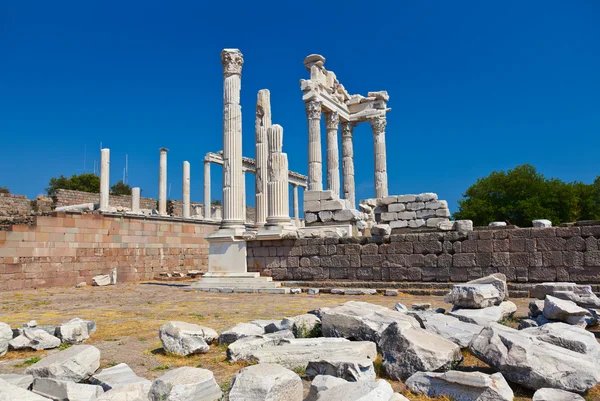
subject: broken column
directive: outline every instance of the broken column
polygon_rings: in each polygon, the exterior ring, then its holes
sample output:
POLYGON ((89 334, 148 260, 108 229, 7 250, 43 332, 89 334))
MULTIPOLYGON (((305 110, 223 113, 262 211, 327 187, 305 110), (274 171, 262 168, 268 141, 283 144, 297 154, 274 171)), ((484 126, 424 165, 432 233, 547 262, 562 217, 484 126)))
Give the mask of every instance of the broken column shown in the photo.
POLYGON ((308 156, 309 166, 308 183, 310 191, 323 191, 322 176, 322 164, 320 123, 321 119, 321 102, 316 100, 312 100, 307 102, 306 103, 306 112, 309 125, 309 137, 308 156))
POLYGON ((266 89, 258 91, 257 99, 255 127, 256 143, 256 166, 255 183, 256 205, 256 216, 255 227, 265 226, 268 208, 268 188, 267 169, 268 149, 267 130, 271 125, 270 91, 266 89))
POLYGON ((211 187, 210 164, 210 160, 206 159, 204 161, 204 219, 211 219, 212 215, 211 210, 211 187))
POLYGON ((344 122, 341 127, 342 131, 342 158, 343 180, 343 198, 348 200, 350 203, 352 208, 356 208, 355 195, 354 163, 353 158, 354 154, 353 149, 353 133, 354 125, 349 122, 344 122))
POLYGON ((107 147, 101 150, 101 155, 100 178, 100 200, 99 207, 101 211, 107 211, 109 207, 109 199, 110 189, 109 185, 110 181, 110 151, 107 147))
POLYGON ((141 191, 139 187, 134 187, 131 189, 132 197, 131 212, 134 213, 140 213, 140 197, 141 191))
POLYGON ((162 216, 167 216, 167 154, 168 148, 160 148, 160 153, 159 176, 159 185, 158 214, 162 216))
POLYGON ((241 82, 241 73, 243 62, 243 54, 237 49, 224 49, 221 54, 221 61, 224 72, 224 98, 223 133, 223 213, 222 228, 244 228, 243 210, 242 159, 242 120, 240 100, 241 82))
POLYGON ((266 226, 274 226, 289 225, 291 221, 289 213, 288 164, 287 154, 282 153, 283 140, 282 142, 283 130, 280 125, 276 124, 268 128, 267 132, 269 149, 268 164, 268 213, 266 226))
POLYGON ((182 185, 182 214, 183 218, 190 218, 190 163, 187 161, 183 161, 182 185))
POLYGON ((375 181, 375 198, 382 198, 388 196, 388 185, 386 161, 386 152, 385 135, 386 119, 384 115, 371 120, 371 126, 373 133, 374 141, 375 171, 374 175, 375 181))
POLYGON ((327 159, 327 189, 330 190, 339 197, 340 193, 340 181, 339 158, 338 138, 339 116, 337 112, 330 112, 325 114, 326 129, 327 159))

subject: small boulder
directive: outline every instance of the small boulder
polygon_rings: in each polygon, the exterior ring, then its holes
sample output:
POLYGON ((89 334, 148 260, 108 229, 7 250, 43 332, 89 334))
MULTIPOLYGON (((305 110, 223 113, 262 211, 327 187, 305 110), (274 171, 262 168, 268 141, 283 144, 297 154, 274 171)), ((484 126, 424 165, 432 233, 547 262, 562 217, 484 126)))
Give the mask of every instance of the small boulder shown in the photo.
POLYGON ((266 334, 265 333, 264 329, 256 325, 248 323, 240 323, 228 330, 221 333, 219 337, 219 344, 230 344, 236 341, 241 338, 249 336, 260 335, 266 334))
POLYGON ((231 362, 235 362, 241 360, 248 360, 253 352, 267 346, 275 346, 280 344, 283 339, 291 339, 295 338, 294 334, 289 330, 283 330, 278 332, 261 335, 255 335, 241 338, 233 343, 229 344, 227 351, 227 359, 231 362))
POLYGON ((108 391, 118 387, 134 384, 141 384, 146 385, 149 389, 151 382, 143 377, 137 376, 133 370, 125 363, 122 363, 115 366, 104 369, 99 373, 92 376, 90 380, 91 383, 101 386, 106 391, 108 391))
POLYGON ((59 347, 61 343, 61 340, 54 336, 49 334, 44 330, 35 328, 25 328, 19 336, 9 341, 9 347, 13 350, 22 350, 29 349, 38 350, 51 349, 59 347))
POLYGON ((465 283, 463 284, 457 284, 453 285, 450 291, 445 298, 445 301, 452 304, 458 308, 472 308, 479 309, 494 306, 500 304, 503 300, 504 297, 493 284, 473 284, 465 283))
POLYGON ((9 383, 1 379, 0 380, 0 401, 50 401, 50 399, 39 395, 27 390, 9 383))
POLYGON ((510 301, 503 301, 500 305, 479 309, 456 309, 446 313, 449 315, 455 317, 463 322, 475 324, 482 326, 485 326, 491 323, 499 322, 513 315, 517 309, 516 305, 510 301))
POLYGON ((104 391, 101 386, 76 383, 70 381, 66 381, 46 378, 35 378, 33 384, 32 392, 54 400, 83 401, 95 401, 104 391))
POLYGON ((539 219, 531 221, 534 228, 543 228, 552 227, 552 223, 550 220, 544 219, 539 219))
POLYGON ((310 361, 306 369, 306 374, 311 377, 321 375, 334 376, 352 382, 363 380, 372 381, 376 379, 376 375, 372 360, 368 358, 358 358, 350 356, 342 357, 334 357, 310 361))
POLYGON ((551 320, 562 321, 569 324, 579 326, 583 328, 595 325, 599 322, 594 315, 588 310, 577 306, 574 302, 557 298, 553 296, 547 295, 544 301, 544 305, 543 314, 546 318, 551 320))
POLYGON ((524 333, 533 336, 539 340, 583 354, 597 357, 600 365, 600 344, 595 338, 594 334, 580 327, 574 326, 565 323, 557 322, 555 323, 547 324, 537 327, 528 328, 521 331, 524 333))
POLYGON ((337 386, 335 386, 318 394, 317 401, 389 401, 394 394, 394 392, 390 384, 386 381, 381 379, 374 381, 367 381, 351 382, 337 386))
POLYGON ((480 278, 473 280, 467 282, 467 284, 491 284, 495 286, 499 292, 502 298, 502 302, 508 300, 508 295, 509 295, 507 283, 505 274, 501 273, 495 273, 490 275, 480 278))
POLYGON ((189 323, 178 321, 172 321, 166 323, 159 328, 159 337, 163 345, 164 349, 168 352, 183 356, 208 352, 209 348, 208 344, 215 341, 218 335, 213 329, 189 323))
POLYGON ((48 356, 25 370, 26 375, 27 373, 39 378, 50 378, 69 381, 79 382, 89 378, 99 367, 100 363, 100 352, 96 347, 89 345, 75 345, 67 349, 48 356))
POLYGON ((32 375, 16 374, 0 374, 0 380, 3 380, 11 384, 24 389, 30 389, 34 379, 32 375))
POLYGON ((543 388, 536 391, 533 396, 532 401, 586 401, 583 397, 578 394, 558 389, 550 388, 543 388))
POLYGON ((431 398, 442 397, 447 397, 452 400, 471 401, 481 401, 485 400, 496 401, 512 401, 514 397, 514 393, 500 372, 490 375, 479 372, 472 372, 450 371, 445 373, 423 372, 418 372, 411 376, 406 382, 407 386, 413 394, 423 394, 431 398))
POLYGON ((325 375, 318 375, 312 380, 309 392, 307 396, 304 401, 316 401, 319 393, 323 392, 331 388, 344 384, 348 383, 347 381, 338 377, 331 376, 325 375))
POLYGON ((111 279, 109 275, 97 275, 92 278, 92 285, 95 286, 106 286, 111 284, 111 279))
POLYGON ((303 396, 303 388, 302 381, 298 375, 292 371, 284 367, 277 364, 266 363, 247 367, 238 372, 233 379, 229 396, 229 401, 262 401, 266 400, 281 401, 301 401, 303 396))
POLYGON ((152 384, 148 397, 150 401, 185 401, 189 400, 200 401, 216 401, 221 399, 222 392, 215 379, 213 374, 210 370, 190 367, 180 367, 169 372, 155 380, 152 384))
POLYGON ((74 319, 70 321, 57 326, 55 332, 57 337, 64 343, 70 344, 74 344, 81 343, 85 341, 89 338, 88 325, 86 322, 80 319, 74 319))
POLYGON ((600 309, 600 299, 592 290, 591 285, 579 285, 575 283, 561 282, 547 282, 535 285, 531 292, 531 296, 543 301, 547 295, 551 295, 557 298, 571 301, 584 308, 595 308, 600 309))
POLYGON ((0 356, 3 356, 7 351, 9 346, 9 342, 13 339, 13 333, 11 328, 8 324, 0 322, 0 356))

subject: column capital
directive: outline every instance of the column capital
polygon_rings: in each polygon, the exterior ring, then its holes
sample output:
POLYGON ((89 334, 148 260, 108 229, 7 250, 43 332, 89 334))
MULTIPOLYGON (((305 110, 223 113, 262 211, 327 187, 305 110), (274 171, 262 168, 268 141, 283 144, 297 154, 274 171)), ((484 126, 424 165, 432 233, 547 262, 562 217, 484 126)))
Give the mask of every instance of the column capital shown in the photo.
POLYGON ((318 120, 321 118, 321 114, 322 102, 321 102, 317 100, 312 100, 307 102, 306 103, 305 107, 306 109, 307 119, 311 120, 313 119, 318 120))
POLYGON ((326 112, 325 115, 326 128, 329 129, 336 129, 337 131, 339 124, 339 116, 337 112, 326 112))
POLYGON ((221 62, 223 66, 223 73, 225 76, 234 75, 241 75, 242 68, 244 61, 242 53, 237 49, 224 49, 221 53, 221 62))
POLYGON ((371 127, 374 134, 381 134, 385 132, 386 125, 387 123, 386 121, 386 117, 382 116, 375 118, 370 121, 371 127))
POLYGON ((351 122, 342 122, 341 127, 342 135, 343 139, 345 137, 352 137, 354 128, 355 128, 356 124, 351 122))
POLYGON ((168 152, 168 148, 162 147, 158 150, 162 153, 164 152, 164 153, 168 152))

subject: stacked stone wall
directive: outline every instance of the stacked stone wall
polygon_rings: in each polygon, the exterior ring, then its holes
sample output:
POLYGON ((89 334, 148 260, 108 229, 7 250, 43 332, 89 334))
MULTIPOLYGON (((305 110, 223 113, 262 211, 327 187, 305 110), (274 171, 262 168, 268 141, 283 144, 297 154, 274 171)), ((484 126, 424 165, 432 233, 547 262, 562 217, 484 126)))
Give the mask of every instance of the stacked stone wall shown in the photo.
MULTIPOLYGON (((80 191, 61 189, 57 189, 53 197, 54 201, 54 207, 68 206, 86 203, 99 203, 100 197, 100 193, 93 193, 80 191)), ((131 208, 131 195, 110 195, 109 200, 110 206, 126 208, 131 208)), ((140 209, 157 209, 157 199, 140 197, 140 209)))
POLYGON ((434 232, 395 234, 383 240, 377 241, 372 238, 321 238, 269 241, 253 241, 248 243, 248 269, 279 280, 320 280, 396 281, 463 282, 498 272, 506 274, 508 281, 515 282, 572 281, 580 283, 600 283, 600 225, 595 226, 482 230, 467 232, 434 232))
POLYGON ((29 199, 23 195, 17 195, 4 193, 0 193, 0 219, 17 216, 25 216, 29 214, 31 208, 29 199))
POLYGON ((36 216, 32 226, 13 225, 6 231, 0 231, 0 290, 28 289, 55 286, 70 286, 85 281, 89 285, 93 276, 107 273, 113 268, 118 268, 118 281, 123 282, 148 280, 158 276, 162 272, 196 270, 207 271, 208 261, 208 243, 204 238, 216 229, 218 225, 189 221, 169 221, 165 219, 134 217, 104 216, 100 214, 68 214, 55 212, 50 216, 36 216))

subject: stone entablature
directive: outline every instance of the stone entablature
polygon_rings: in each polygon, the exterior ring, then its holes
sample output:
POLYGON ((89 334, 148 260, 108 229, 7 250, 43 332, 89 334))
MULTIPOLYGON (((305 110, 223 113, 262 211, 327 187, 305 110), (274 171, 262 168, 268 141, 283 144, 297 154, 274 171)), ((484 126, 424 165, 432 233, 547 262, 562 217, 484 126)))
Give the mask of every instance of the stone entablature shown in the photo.
POLYGON ((248 268, 277 280, 345 280, 461 282, 479 278, 495 272, 505 273, 510 282, 534 282, 557 281, 600 284, 600 225, 593 226, 508 229, 485 229, 468 232, 432 232, 397 234, 378 240, 371 238, 311 238, 270 241, 252 241, 248 243, 248 268))

